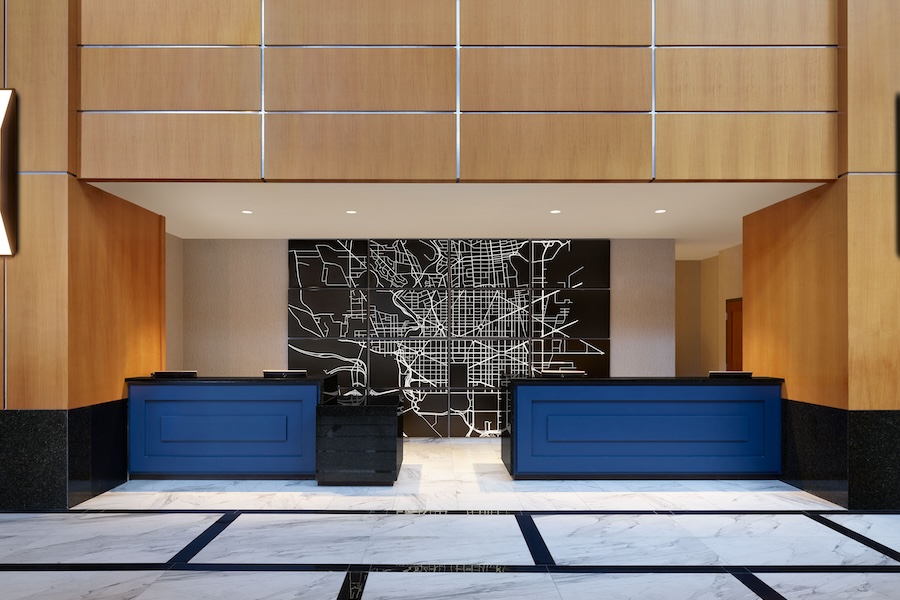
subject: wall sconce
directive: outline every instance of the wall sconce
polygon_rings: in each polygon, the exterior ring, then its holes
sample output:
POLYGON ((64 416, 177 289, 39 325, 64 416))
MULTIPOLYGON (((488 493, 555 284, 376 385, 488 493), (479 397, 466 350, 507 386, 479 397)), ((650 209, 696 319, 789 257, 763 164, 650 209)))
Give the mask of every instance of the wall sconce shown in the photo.
POLYGON ((0 89, 0 156, 0 256, 11 256, 15 254, 17 247, 18 213, 18 191, 17 186, 18 164, 16 98, 15 90, 9 89, 0 89))

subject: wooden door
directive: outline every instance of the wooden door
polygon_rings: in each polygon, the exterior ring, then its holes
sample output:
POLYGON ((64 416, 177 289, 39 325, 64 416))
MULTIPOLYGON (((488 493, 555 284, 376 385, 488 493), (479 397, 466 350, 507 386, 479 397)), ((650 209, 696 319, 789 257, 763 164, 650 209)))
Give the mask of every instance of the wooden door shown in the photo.
POLYGON ((742 370, 742 298, 726 300, 726 369, 730 371, 738 371, 742 370))

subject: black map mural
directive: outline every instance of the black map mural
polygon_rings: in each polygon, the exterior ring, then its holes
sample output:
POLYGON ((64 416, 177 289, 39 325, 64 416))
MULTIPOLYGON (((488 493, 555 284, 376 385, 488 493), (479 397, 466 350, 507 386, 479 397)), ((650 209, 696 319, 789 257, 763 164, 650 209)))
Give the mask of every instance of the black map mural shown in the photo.
POLYGON ((289 368, 337 374, 341 395, 349 402, 383 394, 399 395, 403 400, 404 433, 410 436, 499 436, 508 424, 502 401, 502 381, 513 376, 535 376, 542 370, 574 368, 596 377, 609 377, 609 240, 462 240, 294 240, 289 242, 290 286, 288 293, 289 326, 288 335, 289 368))

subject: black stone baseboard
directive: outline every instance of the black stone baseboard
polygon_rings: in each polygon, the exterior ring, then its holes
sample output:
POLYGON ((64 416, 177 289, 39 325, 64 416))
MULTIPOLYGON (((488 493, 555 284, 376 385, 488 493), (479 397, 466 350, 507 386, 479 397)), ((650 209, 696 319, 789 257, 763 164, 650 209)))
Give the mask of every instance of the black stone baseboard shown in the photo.
POLYGON ((122 484, 127 480, 127 400, 122 400, 70 410, 68 415, 69 423, 68 458, 69 478, 69 506, 73 506, 122 484))
POLYGON ((849 416, 849 507, 855 510, 900 510, 900 411, 850 411, 849 416))
POLYGON ((848 506, 849 445, 848 438, 848 411, 789 400, 782 400, 782 480, 803 490, 845 507, 848 506))

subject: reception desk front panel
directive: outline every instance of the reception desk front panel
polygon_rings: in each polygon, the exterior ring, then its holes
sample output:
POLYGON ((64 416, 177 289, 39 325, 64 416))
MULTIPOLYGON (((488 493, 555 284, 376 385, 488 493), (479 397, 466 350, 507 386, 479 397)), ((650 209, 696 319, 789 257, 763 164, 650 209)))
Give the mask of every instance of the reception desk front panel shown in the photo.
POLYGON ((315 472, 315 409, 321 394, 321 381, 314 379, 287 380, 267 379, 201 379, 158 380, 150 379, 129 380, 129 471, 132 476, 278 476, 311 477, 315 472))
POLYGON ((763 379, 724 381, 703 379, 593 380, 566 379, 562 380, 519 380, 511 382, 511 434, 504 442, 504 461, 515 478, 567 477, 668 476, 698 477, 775 475, 780 472, 781 459, 780 450, 781 380, 763 379))

